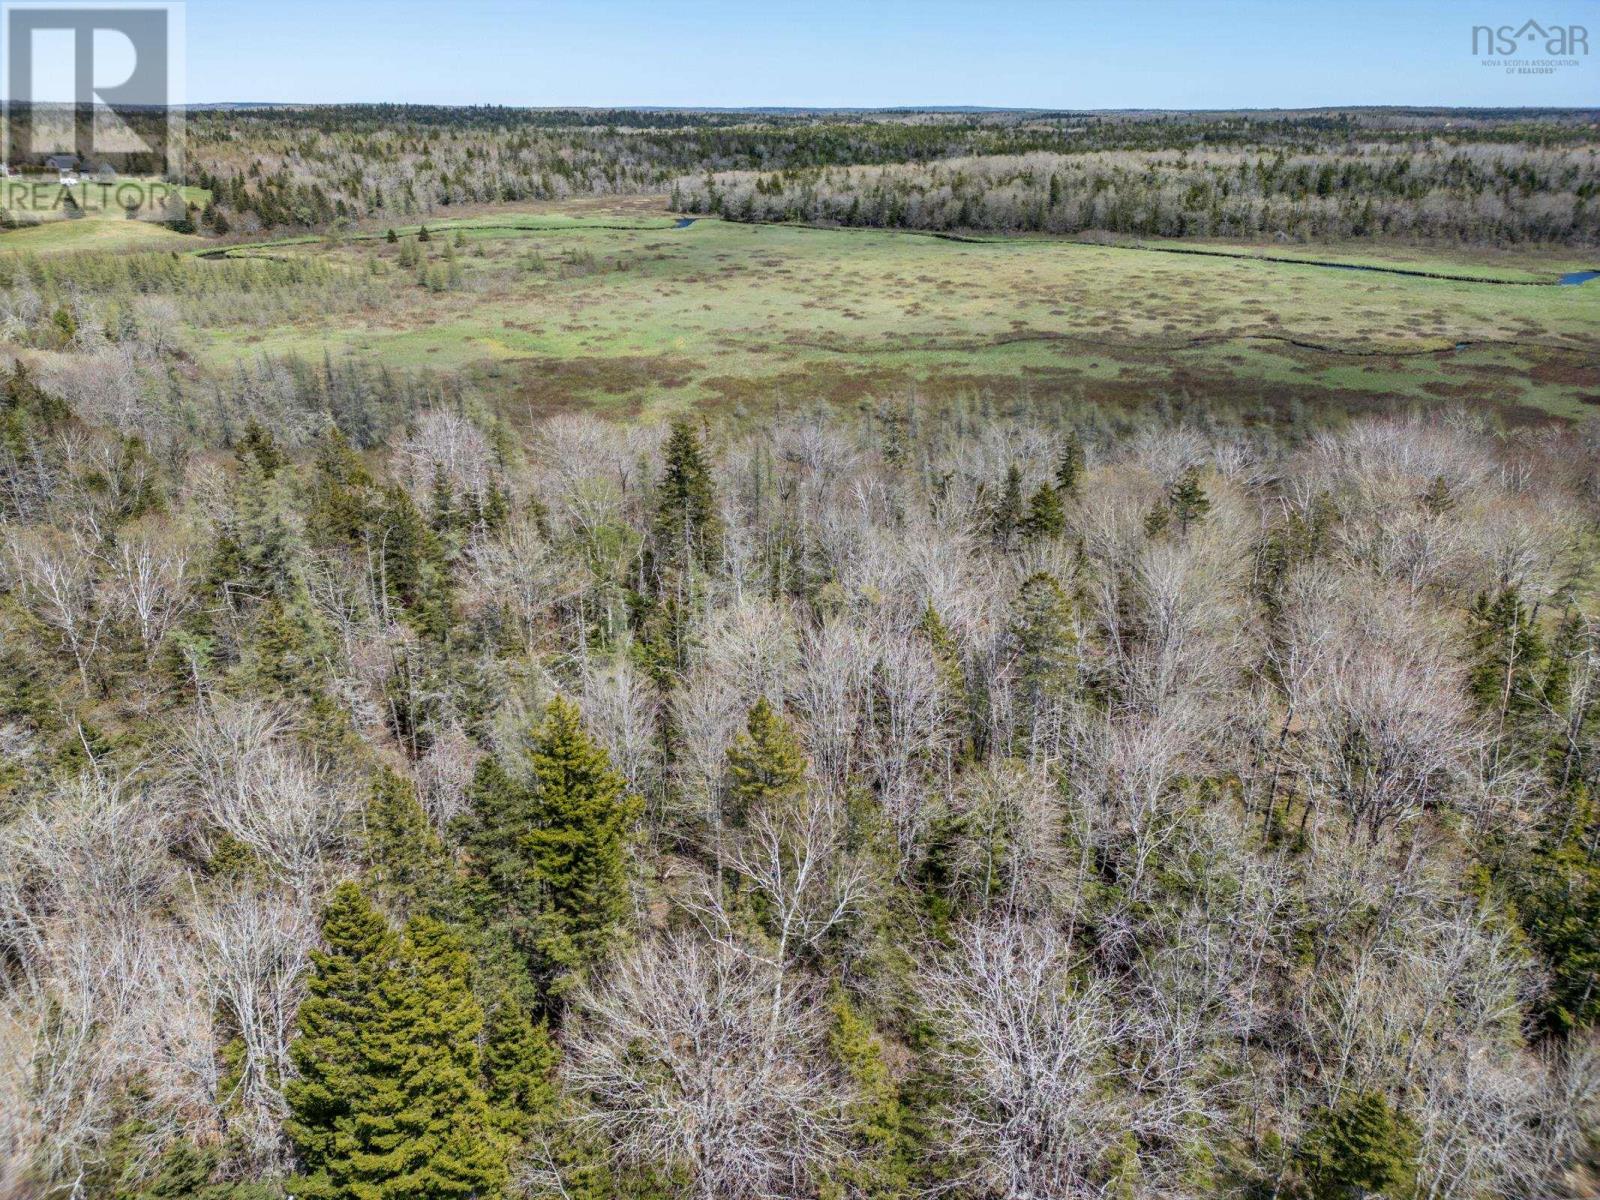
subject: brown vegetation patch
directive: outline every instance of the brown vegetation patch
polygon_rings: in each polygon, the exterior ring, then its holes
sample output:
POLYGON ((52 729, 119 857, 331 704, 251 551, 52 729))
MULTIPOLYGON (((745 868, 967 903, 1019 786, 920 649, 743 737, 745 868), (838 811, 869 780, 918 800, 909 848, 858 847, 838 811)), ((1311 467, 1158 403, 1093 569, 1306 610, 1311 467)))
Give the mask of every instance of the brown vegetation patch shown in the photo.
POLYGON ((1529 372, 1529 379, 1540 384, 1579 387, 1600 387, 1600 363, 1589 362, 1585 363, 1547 359, 1535 363, 1529 372))
POLYGON ((623 396, 646 389, 677 389, 687 385, 702 365, 692 360, 664 355, 656 356, 556 358, 534 357, 500 364, 513 377, 512 391, 520 401, 530 401, 538 407, 564 409, 593 396, 623 396))

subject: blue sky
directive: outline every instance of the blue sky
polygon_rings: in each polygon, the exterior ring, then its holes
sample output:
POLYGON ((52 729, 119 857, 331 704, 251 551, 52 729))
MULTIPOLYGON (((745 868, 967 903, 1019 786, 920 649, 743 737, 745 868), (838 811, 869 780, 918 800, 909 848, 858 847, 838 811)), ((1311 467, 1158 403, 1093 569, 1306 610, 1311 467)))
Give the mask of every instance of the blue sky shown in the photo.
POLYGON ((1090 108, 1304 107, 1329 104, 1600 105, 1600 5, 1559 0, 1342 0, 1334 3, 1286 0, 993 0, 967 4, 944 0, 508 0, 188 0, 188 95, 190 100, 381 101, 539 105, 871 106, 937 104, 1090 108), (1530 16, 1545 24, 1587 24, 1595 50, 1552 75, 1511 75, 1470 52, 1473 25, 1522 25, 1530 16))

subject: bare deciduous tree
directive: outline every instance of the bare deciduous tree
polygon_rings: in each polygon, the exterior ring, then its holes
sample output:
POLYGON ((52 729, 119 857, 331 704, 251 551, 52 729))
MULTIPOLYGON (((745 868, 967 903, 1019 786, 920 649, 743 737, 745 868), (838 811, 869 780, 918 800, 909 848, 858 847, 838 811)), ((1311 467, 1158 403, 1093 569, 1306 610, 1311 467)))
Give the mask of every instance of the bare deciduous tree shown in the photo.
POLYGON ((695 1194, 708 1200, 736 1200, 802 1192, 809 1181, 826 1179, 840 1150, 845 1092, 822 1056, 820 1017, 812 1005, 791 995, 781 1009, 781 1036, 768 1040, 772 986, 769 967, 726 946, 679 938, 643 945, 617 965, 608 982, 581 995, 565 1040, 564 1078, 581 1100, 583 1121, 596 1130, 622 1161, 685 1169, 695 1194))

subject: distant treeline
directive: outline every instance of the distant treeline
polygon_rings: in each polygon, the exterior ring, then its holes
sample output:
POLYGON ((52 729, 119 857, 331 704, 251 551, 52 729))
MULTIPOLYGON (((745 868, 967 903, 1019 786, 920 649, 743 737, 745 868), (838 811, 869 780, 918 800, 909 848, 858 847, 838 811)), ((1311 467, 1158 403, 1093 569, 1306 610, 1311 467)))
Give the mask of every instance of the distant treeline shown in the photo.
MULTIPOLYGON (((1592 133, 1576 113, 1376 111, 1241 114, 1133 114, 917 112, 875 113, 726 112, 344 106, 196 112, 189 119, 189 156, 196 183, 214 193, 203 223, 217 232, 286 226, 312 228, 378 216, 429 215, 452 206, 663 192, 681 177, 741 171, 777 175, 781 193, 815 175, 855 166, 923 165, 975 158, 1139 152, 1201 164, 1220 152, 1298 164, 1308 157, 1354 158, 1409 159, 1507 150, 1585 156, 1592 133)), ((1362 189, 1365 180, 1358 171, 1340 185, 1346 192, 1362 189)), ((1413 194, 1404 188, 1396 198, 1409 203, 1413 194)), ((1386 183, 1377 198, 1396 195, 1386 183)))
POLYGON ((1302 239, 1393 237, 1475 242, 1592 244, 1600 239, 1600 161, 1592 147, 1372 142, 1315 150, 1264 147, 1143 152, 1045 153, 951 159, 923 164, 723 173, 685 177, 674 186, 673 207, 741 220, 828 222, 867 227, 1065 233, 1092 231, 1160 237, 1286 237, 1302 239))

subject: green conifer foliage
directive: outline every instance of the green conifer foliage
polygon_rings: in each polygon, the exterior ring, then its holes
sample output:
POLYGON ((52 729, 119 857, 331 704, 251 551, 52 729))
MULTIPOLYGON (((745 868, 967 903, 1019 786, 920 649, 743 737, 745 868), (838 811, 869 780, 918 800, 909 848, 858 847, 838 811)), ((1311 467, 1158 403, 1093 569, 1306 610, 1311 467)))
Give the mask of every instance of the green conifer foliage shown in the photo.
POLYGON ((862 1196, 882 1200, 909 1195, 911 1167, 899 1089, 889 1069, 882 1041, 867 1018, 861 1015, 842 991, 836 991, 829 1004, 834 1022, 829 1032, 830 1049, 855 1087, 858 1096, 849 1113, 855 1135, 861 1142, 861 1152, 851 1156, 845 1167, 846 1182, 862 1196))
POLYGON ((1494 597, 1480 596, 1471 610, 1471 650, 1468 688, 1491 722, 1491 736, 1497 761, 1506 752, 1532 753, 1537 732, 1533 725, 1544 704, 1540 673, 1546 659, 1545 638, 1535 622, 1535 613, 1515 588, 1507 588, 1494 597))
POLYGON ((286 456, 278 446, 272 434, 252 418, 248 424, 244 435, 235 446, 235 456, 241 464, 254 463, 268 479, 272 478, 288 461, 286 456))
POLYGON ((921 629, 929 644, 941 690, 948 704, 963 756, 970 755, 973 745, 972 719, 959 644, 930 600, 923 614, 921 629))
POLYGON ((323 914, 322 935, 326 949, 312 952, 313 971, 297 1017, 297 1036, 289 1052, 300 1077, 286 1085, 285 1096, 290 1112, 285 1129, 301 1160, 306 1196, 330 1196, 343 1153, 339 1142, 364 1086, 366 1066, 357 1040, 362 1030, 371 1027, 379 985, 390 965, 395 941, 384 920, 353 882, 335 889, 323 914))
POLYGON ((999 497, 990 513, 990 532, 995 546, 1003 550, 1010 549, 1027 516, 1022 491, 1022 479, 1020 469, 1014 462, 1009 468, 999 497))
POLYGON ((364 535, 369 533, 376 517, 376 506, 373 480, 360 457, 338 429, 330 426, 318 444, 311 483, 307 527, 312 539, 320 545, 360 545, 364 535))
POLYGON ((380 523, 379 538, 382 550, 382 567, 387 591, 404 606, 414 625, 436 642, 442 643, 448 638, 453 622, 453 583, 440 540, 411 499, 402 488, 392 487, 387 491, 380 523))
POLYGON ((215 1146, 202 1150, 186 1138, 180 1138, 171 1144, 163 1154, 153 1177, 136 1193, 120 1192, 114 1200, 277 1200, 277 1190, 266 1184, 216 1179, 219 1155, 215 1146))
POLYGON ((1550 1031, 1561 1035, 1600 1023, 1600 809, 1582 786, 1574 789, 1569 804, 1555 814, 1542 841, 1514 882, 1517 910, 1527 936, 1551 965, 1548 993, 1537 1004, 1539 1020, 1550 1031))
POLYGON ((391 912, 405 918, 417 913, 448 921, 455 917, 459 906, 454 872, 448 853, 432 827, 410 783, 385 766, 375 780, 367 810, 365 849, 372 894, 391 912))
POLYGON ((1024 539, 1031 542, 1050 540, 1061 536, 1066 527, 1066 517, 1060 494, 1055 487, 1045 484, 1036 490, 1030 500, 1028 513, 1024 520, 1022 528, 1024 539))
POLYGON ((1313 1200, 1341 1200, 1375 1193, 1396 1200, 1408 1196, 1416 1165, 1416 1131, 1411 1122, 1392 1108, 1384 1096, 1373 1091, 1344 1096, 1334 1108, 1322 1110, 1315 1114, 1297 1159, 1313 1200))
POLYGON ((506 1183, 506 1142, 496 1128, 480 1082, 478 1039, 484 1019, 468 983, 468 957, 457 937, 431 918, 414 917, 401 936, 394 935, 355 884, 343 884, 333 895, 322 926, 328 950, 315 955, 309 998, 303 1003, 291 1052, 301 1076, 285 1093, 291 1112, 287 1128, 303 1165, 303 1175, 290 1183, 292 1192, 318 1200, 452 1200, 499 1195, 506 1183))
POLYGON ((526 779, 514 777, 498 760, 486 759, 479 767, 473 784, 471 809, 461 822, 461 837, 475 900, 484 923, 508 939, 524 958, 528 970, 558 995, 576 982, 577 975, 605 955, 629 914, 627 842, 640 810, 639 801, 627 793, 625 781, 611 767, 608 754, 588 736, 575 705, 557 697, 535 733, 526 779))
POLYGON ((793 797, 804 787, 805 759, 798 739, 786 718, 762 696, 748 714, 745 730, 739 734, 726 753, 730 777, 728 814, 729 822, 739 826, 754 812, 783 802, 793 797))
POLYGON ((500 1129, 518 1140, 524 1140, 536 1125, 553 1119, 559 1095, 553 1074, 560 1058, 545 1021, 533 1022, 526 1009, 508 989, 501 993, 487 1014, 483 1058, 486 1094, 500 1129))
POLYGON ((496 1196, 506 1184, 505 1144, 495 1131, 479 1081, 480 1066, 477 1039, 483 1025, 482 1013, 468 987, 468 958, 457 937, 429 918, 412 918, 400 943, 398 961, 381 982, 372 1024, 360 1035, 369 1088, 355 1103, 349 1129, 349 1194, 356 1200, 419 1197, 435 1200, 496 1196))
POLYGON ((1030 730, 1041 713, 1066 698, 1077 684, 1077 637, 1072 618, 1072 606, 1057 580, 1047 573, 1037 573, 1023 584, 1015 606, 1009 635, 1018 666, 1016 698, 1017 729, 1030 730))
POLYGON ((1085 453, 1081 440, 1076 431, 1070 431, 1065 440, 1056 473, 1056 486, 1063 497, 1077 497, 1085 470, 1085 453))
POLYGON ((1186 535, 1190 526, 1204 519, 1211 506, 1211 502, 1201 485, 1198 468, 1190 468, 1184 472, 1169 492, 1168 500, 1173 516, 1178 522, 1180 533, 1186 535))
POLYGON ((528 842, 535 870, 548 905, 544 933, 546 953, 558 961, 564 954, 555 947, 570 947, 570 967, 581 970, 599 960, 608 950, 629 913, 627 843, 640 812, 639 801, 626 792, 626 781, 612 769, 607 752, 588 736, 575 705, 558 697, 550 703, 530 756, 536 790, 534 821, 528 842))
POLYGON ((657 556, 662 566, 686 569, 694 564, 709 569, 720 561, 722 529, 711 472, 699 438, 689 423, 680 420, 673 425, 664 450, 665 468, 657 487, 656 508, 653 532, 657 556))

